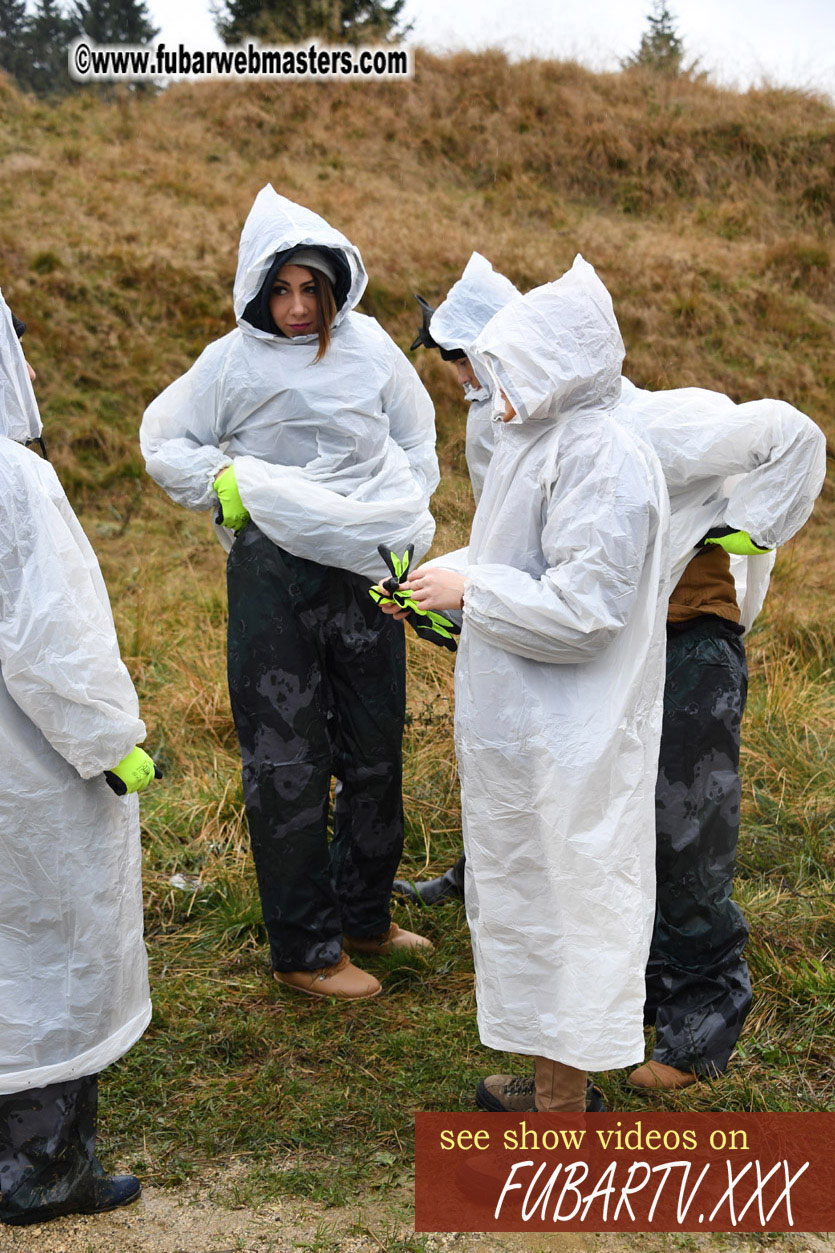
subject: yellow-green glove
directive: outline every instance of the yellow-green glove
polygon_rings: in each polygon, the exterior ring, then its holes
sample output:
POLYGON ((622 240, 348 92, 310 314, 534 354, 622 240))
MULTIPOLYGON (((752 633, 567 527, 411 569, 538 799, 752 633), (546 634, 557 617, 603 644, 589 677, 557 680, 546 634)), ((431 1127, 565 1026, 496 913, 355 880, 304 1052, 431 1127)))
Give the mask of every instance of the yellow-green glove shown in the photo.
POLYGON ((231 529, 236 533, 242 529, 250 520, 250 516, 242 502, 236 480, 234 465, 230 465, 221 472, 215 481, 214 488, 218 498, 220 508, 216 517, 217 523, 231 529))
POLYGON ((701 542, 703 546, 711 545, 720 547, 729 554, 742 556, 761 555, 773 550, 758 546, 752 539, 748 532, 743 530, 738 531, 727 527, 717 527, 709 530, 701 542))
POLYGON ((162 778, 162 773, 150 757, 140 746, 133 748, 113 769, 104 771, 106 782, 116 794, 121 796, 144 790, 153 780, 162 778))
POLYGON ((409 545, 402 558, 383 545, 378 545, 378 551, 391 572, 391 577, 383 581, 381 585, 389 595, 379 591, 376 585, 368 590, 376 604, 395 604, 406 612, 406 620, 419 637, 453 651, 457 649, 456 635, 460 634, 460 627, 443 614, 420 609, 411 591, 401 589, 399 584, 407 578, 414 552, 414 545, 409 545))
POLYGON ((411 592, 400 590, 392 593, 390 597, 380 592, 376 587, 372 587, 368 592, 377 604, 393 603, 406 612, 406 620, 420 638, 454 651, 457 649, 456 635, 460 633, 460 628, 442 613, 420 609, 411 592))

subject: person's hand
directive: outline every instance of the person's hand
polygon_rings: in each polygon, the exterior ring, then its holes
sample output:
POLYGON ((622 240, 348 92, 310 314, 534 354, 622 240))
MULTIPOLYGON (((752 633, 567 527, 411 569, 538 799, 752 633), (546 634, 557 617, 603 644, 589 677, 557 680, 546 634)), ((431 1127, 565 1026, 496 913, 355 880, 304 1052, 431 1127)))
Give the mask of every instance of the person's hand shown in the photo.
POLYGON ((219 501, 219 510, 216 519, 217 523, 231 529, 237 534, 250 520, 250 516, 242 502, 237 485, 234 466, 230 465, 224 468, 216 477, 214 481, 214 487, 219 501))
POLYGON ((427 611, 459 610, 463 608, 465 581, 462 575, 437 567, 420 567, 401 584, 403 589, 411 592, 420 610, 427 611))
POLYGON ((500 389, 501 393, 501 396, 505 403, 504 409, 501 420, 505 423, 512 421, 517 415, 512 403, 504 391, 500 389))
POLYGON ((702 546, 718 546, 731 555, 748 556, 767 554, 771 550, 757 544, 746 530, 736 531, 727 526, 712 528, 701 541, 702 546))
MULTIPOLYGON (((457 649, 456 635, 460 634, 461 627, 445 615, 424 604, 419 604, 410 585, 409 569, 414 550, 411 544, 401 558, 384 545, 379 545, 378 550, 392 574, 391 578, 384 580, 368 590, 371 597, 385 614, 407 622, 422 639, 452 651, 457 649)), ((459 579, 461 586, 457 600, 449 602, 450 609, 462 604, 463 580, 459 579)))
POLYGON ((391 573, 391 577, 385 579, 369 590, 371 596, 385 614, 393 616, 398 620, 408 620, 409 614, 405 607, 392 599, 393 595, 400 587, 400 580, 407 578, 415 547, 411 543, 401 557, 383 544, 379 544, 378 551, 391 573))
POLYGON ((113 769, 104 771, 105 780, 113 791, 120 796, 144 790, 153 780, 162 778, 162 774, 151 758, 140 746, 133 748, 113 769))
POLYGON ((392 616, 397 620, 405 620, 408 616, 407 611, 392 600, 381 599, 389 596, 389 592, 384 588, 381 582, 375 589, 381 598, 378 602, 379 607, 384 614, 392 616))

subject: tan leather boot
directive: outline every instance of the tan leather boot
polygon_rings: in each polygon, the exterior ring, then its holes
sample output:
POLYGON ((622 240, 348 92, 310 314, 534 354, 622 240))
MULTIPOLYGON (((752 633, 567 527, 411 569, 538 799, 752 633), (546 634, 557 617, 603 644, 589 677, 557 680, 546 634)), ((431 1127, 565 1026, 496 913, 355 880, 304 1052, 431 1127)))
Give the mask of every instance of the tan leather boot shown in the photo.
POLYGON ((565 1113, 586 1112, 586 1088, 587 1072, 543 1057, 535 1057, 535 1107, 537 1112, 554 1112, 565 1113))
POLYGON ((690 1086, 697 1082, 697 1075, 692 1072, 686 1072, 660 1062, 650 1059, 632 1073, 628 1078, 629 1085, 643 1092, 671 1091, 690 1086))
POLYGON ((376 978, 352 964, 347 954, 343 952, 339 960, 335 965, 317 970, 294 972, 273 971, 274 979, 284 986, 311 996, 351 1000, 365 999, 377 996, 382 990, 382 986, 376 978))
POLYGON ((407 949, 419 949, 426 953, 434 950, 432 943, 424 937, 403 929, 392 923, 388 931, 378 936, 368 937, 351 937, 345 934, 343 941, 346 950, 363 954, 386 955, 394 951, 401 951, 407 949))
POLYGON ((480 1080, 476 1089, 475 1101, 478 1108, 489 1112, 535 1112, 535 1085, 533 1077, 522 1077, 505 1074, 495 1074, 480 1080))
MULTIPOLYGON (((478 1082, 475 1094, 475 1103, 478 1109, 493 1112, 537 1112, 535 1101, 535 1080, 533 1076, 525 1077, 499 1074, 486 1077, 478 1082)), ((590 1113, 607 1113, 608 1109, 602 1092, 591 1081, 587 1079, 585 1094, 585 1112, 590 1113)))

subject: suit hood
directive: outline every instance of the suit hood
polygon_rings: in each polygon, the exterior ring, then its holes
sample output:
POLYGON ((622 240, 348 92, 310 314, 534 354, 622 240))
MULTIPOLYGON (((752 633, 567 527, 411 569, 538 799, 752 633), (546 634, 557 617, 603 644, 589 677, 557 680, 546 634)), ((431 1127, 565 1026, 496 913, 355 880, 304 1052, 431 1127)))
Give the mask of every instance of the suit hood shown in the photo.
POLYGON ((438 345, 448 350, 461 349, 467 354, 480 333, 497 312, 520 294, 511 281, 496 271, 485 257, 477 252, 473 252, 461 277, 450 289, 446 297, 433 314, 429 327, 432 337, 438 345))
POLYGON ((513 422, 554 418, 565 412, 614 407, 620 397, 622 364, 625 352, 610 295, 590 264, 578 254, 571 269, 558 280, 537 288, 505 305, 490 321, 473 344, 472 355, 511 401, 517 415, 513 422))
POLYGON ((268 183, 258 194, 244 225, 239 246, 238 262, 234 288, 234 309, 238 325, 247 333, 262 338, 275 338, 267 332, 254 327, 244 319, 244 312, 249 304, 259 293, 277 254, 301 247, 322 248, 337 251, 345 261, 349 277, 347 294, 334 319, 333 326, 337 326, 359 302, 367 284, 367 274, 358 248, 316 213, 279 195, 268 183))

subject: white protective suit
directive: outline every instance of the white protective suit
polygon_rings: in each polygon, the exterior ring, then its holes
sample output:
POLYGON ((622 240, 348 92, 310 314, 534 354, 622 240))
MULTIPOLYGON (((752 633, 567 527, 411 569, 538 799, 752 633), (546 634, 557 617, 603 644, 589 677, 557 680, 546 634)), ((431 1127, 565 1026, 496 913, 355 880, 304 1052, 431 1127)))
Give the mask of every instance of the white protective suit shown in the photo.
POLYGON ((661 470, 651 451, 611 418, 619 397, 623 346, 609 296, 591 267, 579 258, 569 274, 514 301, 495 316, 473 346, 480 364, 509 395, 519 416, 497 430, 496 446, 467 548, 436 563, 465 573, 464 624, 456 663, 456 736, 467 860, 466 902, 473 943, 481 1040, 491 1048, 550 1058, 582 1069, 603 1070, 643 1059, 644 976, 654 910, 654 798, 664 676, 668 503, 661 470))
POLYGON ((315 213, 282 197, 268 185, 259 192, 242 232, 234 294, 238 328, 208 346, 188 372, 165 389, 146 410, 139 437, 148 472, 175 501, 193 509, 210 509, 216 502, 212 483, 220 469, 233 461, 240 496, 257 527, 277 545, 296 556, 377 579, 389 573, 376 550, 380 542, 401 553, 412 542, 417 560, 430 548, 435 526, 427 504, 438 482, 433 405, 412 366, 377 321, 354 311, 368 280, 358 249, 315 213), (330 346, 319 363, 317 335, 287 338, 256 329, 242 317, 249 302, 258 293, 276 254, 294 246, 340 248, 351 269, 351 289, 333 322, 330 346))
MULTIPOLYGON (((445 349, 468 351, 483 328, 498 310, 520 294, 510 280, 494 270, 490 262, 478 252, 473 252, 460 278, 452 287, 431 318, 429 330, 436 343, 445 349)), ((479 388, 465 387, 465 398, 469 404, 466 432, 465 453, 475 501, 479 501, 494 445, 493 405, 489 379, 479 377, 477 362, 470 361, 480 384, 479 388)))
POLYGON ((102 775, 146 737, 134 689, 120 656, 108 599, 95 556, 50 465, 21 443, 40 435, 41 423, 22 352, 6 305, 0 294, 0 775, 0 1093, 11 1093, 96 1073, 125 1053, 143 1032, 151 1017, 143 927, 138 799, 114 795, 102 775))
MULTIPOLYGON (((638 388, 623 377, 621 399, 614 415, 651 444, 662 466, 670 496, 671 520, 671 591, 709 528, 726 525, 749 532, 762 547, 776 548, 788 542, 807 521, 825 478, 825 438, 816 424, 788 403, 767 398, 738 405, 724 394, 698 387, 652 391, 638 388)), ((491 317, 518 293, 510 281, 494 270, 486 259, 474 252, 462 276, 433 316, 430 328, 433 338, 445 348, 459 347, 467 353, 491 317)), ((767 591, 776 554, 730 558, 743 628, 749 630, 760 611, 767 591)), ((487 400, 473 403, 475 462, 470 463, 470 425, 468 421, 467 456, 477 501, 475 463, 482 483, 493 448, 492 422, 486 435, 491 409, 488 389, 487 400)))
MULTIPOLYGON (((826 466, 825 436, 810 419, 786 402, 768 399, 736 404, 725 394, 695 387, 648 392, 623 379, 621 401, 614 416, 651 444, 661 463, 671 498, 671 589, 675 587, 706 531, 721 525, 748 532, 759 546, 775 549, 789 541, 807 521, 824 481, 826 466)), ((776 555, 770 554, 730 559, 743 626, 749 629, 763 605, 776 555)))

